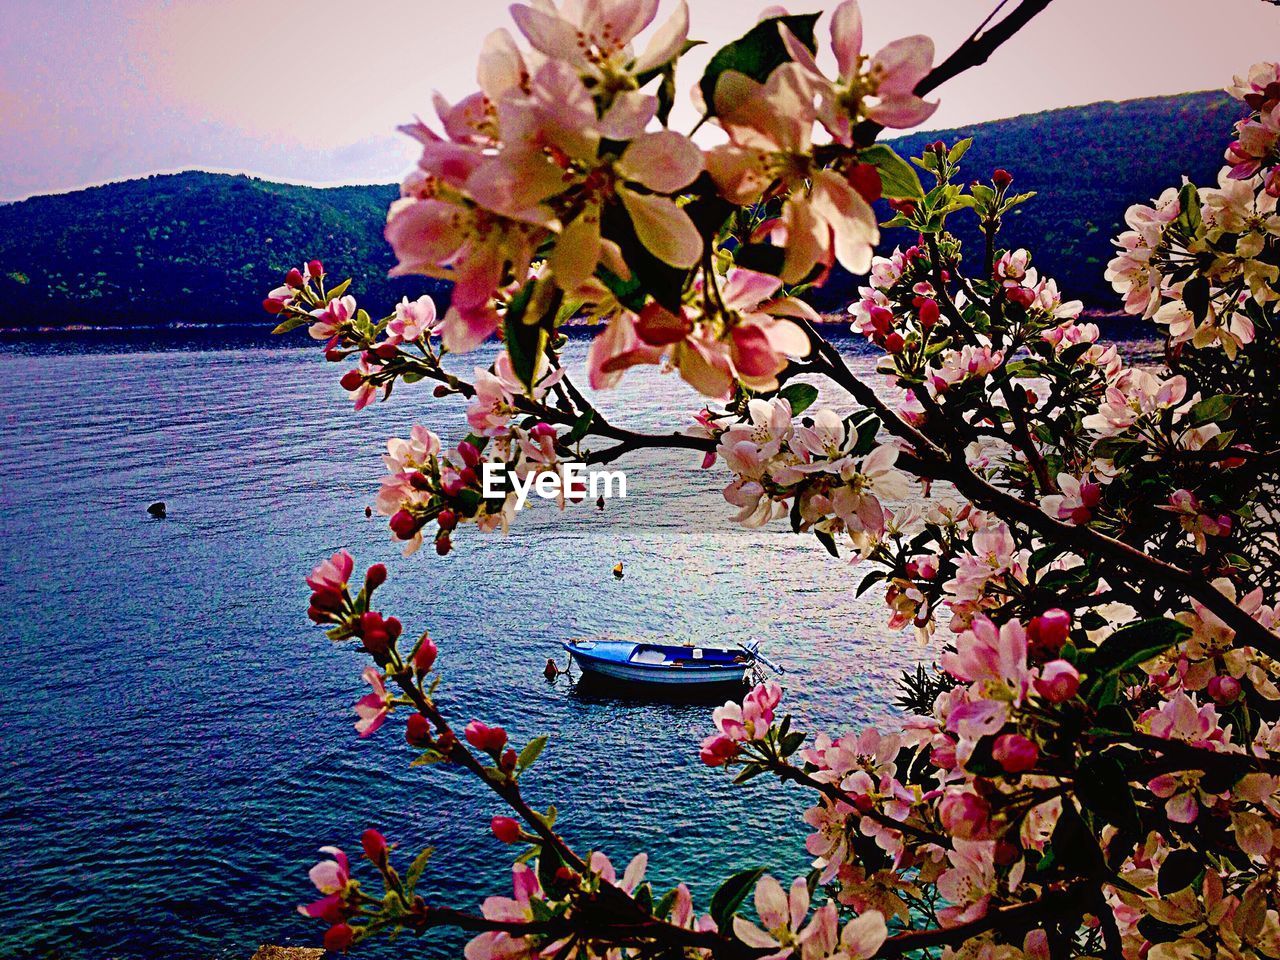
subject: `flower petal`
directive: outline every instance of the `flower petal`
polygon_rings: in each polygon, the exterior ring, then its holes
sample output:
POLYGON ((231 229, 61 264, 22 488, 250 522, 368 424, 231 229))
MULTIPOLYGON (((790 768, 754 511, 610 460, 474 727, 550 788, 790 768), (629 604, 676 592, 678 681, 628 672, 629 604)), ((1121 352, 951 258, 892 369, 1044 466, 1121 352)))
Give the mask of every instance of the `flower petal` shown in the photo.
POLYGON ((661 131, 642 135, 633 141, 616 164, 617 171, 628 179, 639 183, 658 193, 669 194, 687 186, 705 169, 702 151, 685 136, 673 131, 661 131))
POLYGON ((654 256, 666 263, 679 268, 690 268, 698 262, 703 250, 703 240, 697 229, 686 213, 670 198, 652 195, 642 195, 621 186, 618 193, 630 216, 638 238, 654 256))

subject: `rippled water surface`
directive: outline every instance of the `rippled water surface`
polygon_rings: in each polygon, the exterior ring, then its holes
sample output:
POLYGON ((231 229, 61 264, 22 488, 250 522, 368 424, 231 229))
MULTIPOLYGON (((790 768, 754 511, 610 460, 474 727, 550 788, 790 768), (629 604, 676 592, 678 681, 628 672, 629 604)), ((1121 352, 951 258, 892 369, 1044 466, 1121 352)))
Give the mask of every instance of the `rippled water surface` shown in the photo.
MULTIPOLYGON (((503 885, 508 852, 487 834, 487 820, 500 809, 476 784, 444 768, 410 769, 397 721, 363 742, 351 730, 350 704, 361 694, 360 659, 308 625, 303 573, 340 546, 391 568, 381 607, 438 639, 447 676, 441 702, 453 718, 503 721, 518 741, 548 731, 553 742, 525 783, 530 800, 558 805, 564 835, 579 848, 601 847, 618 863, 645 849, 658 881, 690 880, 703 906, 718 876, 759 863, 780 871, 802 869, 803 797, 754 783, 736 789, 697 761, 696 744, 710 726, 710 707, 618 702, 545 682, 541 667, 568 635, 645 632, 706 640, 758 638, 786 667, 787 702, 803 723, 842 728, 887 714, 898 672, 923 654, 912 638, 886 633, 875 594, 853 598, 860 573, 782 526, 753 533, 728 530, 719 470, 702 472, 689 454, 645 456, 630 469, 628 500, 562 514, 543 502, 522 516, 507 540, 465 531, 453 556, 400 557, 381 520, 363 515, 377 488, 384 439, 420 421, 457 440, 462 408, 410 388, 378 408, 355 415, 314 349, 267 349, 206 334, 126 343, 87 340, 0 346, 0 632, 5 668, 0 683, 0 856, 8 880, 0 906, 0 956, 247 958, 260 943, 315 943, 321 930, 295 913, 317 845, 331 842, 355 851, 362 829, 376 825, 405 850, 437 847, 421 888, 426 897, 471 907, 503 885), (150 521, 144 508, 166 500, 170 520, 150 521)), ((661 408, 698 409, 698 399, 675 378, 635 375, 599 402, 617 423, 654 428, 661 408)), ((457 941, 441 937, 412 952, 423 957, 455 956, 457 941)))

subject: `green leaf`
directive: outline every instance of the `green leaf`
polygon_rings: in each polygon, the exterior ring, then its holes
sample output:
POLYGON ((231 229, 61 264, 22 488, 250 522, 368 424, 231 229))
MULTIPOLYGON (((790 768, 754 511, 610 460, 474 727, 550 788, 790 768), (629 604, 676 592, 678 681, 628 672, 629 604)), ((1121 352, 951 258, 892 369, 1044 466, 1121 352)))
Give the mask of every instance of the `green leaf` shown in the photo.
POLYGON ((1210 287, 1208 279, 1202 276, 1196 276, 1186 281, 1182 288, 1182 299, 1198 323, 1204 320, 1208 311, 1210 299, 1210 287))
POLYGON ((710 914, 716 922, 719 929, 728 930, 732 917, 755 884, 765 872, 764 866, 741 871, 728 878, 713 895, 710 906, 710 914))
POLYGON ((678 894, 677 889, 673 888, 663 895, 654 908, 652 915, 661 919, 669 916, 674 906, 675 900, 678 894))
POLYGON ((546 329, 539 323, 526 323, 526 316, 531 302, 536 281, 529 281, 512 299, 504 317, 504 337, 508 354, 511 360, 513 372, 528 389, 532 390, 546 340, 546 329))
POLYGON ((1235 401, 1235 397, 1224 394, 1218 394, 1206 398, 1196 403, 1191 409, 1190 414, 1192 425, 1196 427, 1225 419, 1230 414, 1235 401))
POLYGON ((779 397, 786 400, 790 403, 793 416, 797 415, 810 407, 818 398, 818 388, 806 383, 791 383, 778 392, 779 397))
POLYGON ((1191 237, 1197 237, 1203 230, 1203 223, 1201 211, 1201 203, 1196 186, 1191 183, 1185 183, 1179 191, 1180 212, 1175 222, 1191 237))
POLYGON ((834 539, 830 534, 820 530, 814 530, 814 535, 829 553, 834 557, 839 558, 839 553, 835 543, 834 539))
POLYGON ((529 741, 518 756, 516 765, 517 771, 523 771, 535 762, 545 747, 548 741, 548 736, 540 735, 529 741))
POLYGON ((1078 798, 1084 807, 1106 822, 1127 830, 1136 830, 1141 828, 1132 790, 1120 762, 1107 753, 1086 754, 1081 762, 1074 781, 1078 798))
POLYGON ((782 273, 786 255, 786 248, 764 243, 745 243, 734 249, 734 262, 739 267, 761 273, 777 276, 782 273))
POLYGON ((583 439, 587 434, 593 421, 595 414, 595 410, 589 410, 578 418, 573 425, 569 433, 565 437, 563 442, 567 445, 572 445, 577 443, 583 439))
POLYGON ((954 164, 958 163, 968 151, 973 142, 973 138, 969 137, 958 141, 950 150, 947 158, 949 163, 954 164))
POLYGON ((800 15, 773 17, 761 21, 743 36, 722 48, 713 55, 699 84, 708 115, 715 116, 715 90, 722 74, 729 70, 740 72, 762 84, 774 70, 791 60, 777 27, 784 23, 810 51, 815 51, 814 30, 819 13, 800 15))
POLYGON ((348 278, 326 292, 326 301, 331 301, 345 294, 353 279, 348 278))
POLYGON ((406 874, 404 880, 405 889, 411 896, 434 851, 433 847, 427 847, 421 851, 413 861, 406 874))
POLYGON ((880 570, 874 570, 863 578, 856 591, 855 596, 860 596, 876 583, 887 578, 887 572, 880 570))
POLYGON ((1189 628, 1170 618, 1155 618, 1124 626, 1110 635, 1083 664, 1089 675, 1085 688, 1086 698, 1095 701, 1110 702, 1109 694, 1113 694, 1121 676, 1126 672, 1159 655, 1190 635, 1189 628))
POLYGON ((1172 851, 1167 855, 1161 865, 1157 878, 1158 892, 1163 896, 1168 896, 1197 883, 1205 868, 1204 854, 1197 850, 1185 848, 1172 851))
POLYGON ((301 326, 312 322, 313 318, 308 315, 296 315, 279 323, 271 332, 274 335, 287 333, 301 326))
POLYGON ((880 175, 882 196, 892 199, 908 199, 918 201, 923 199, 924 191, 918 176, 912 166, 885 144, 874 144, 863 151, 858 158, 863 162, 873 164, 880 175))

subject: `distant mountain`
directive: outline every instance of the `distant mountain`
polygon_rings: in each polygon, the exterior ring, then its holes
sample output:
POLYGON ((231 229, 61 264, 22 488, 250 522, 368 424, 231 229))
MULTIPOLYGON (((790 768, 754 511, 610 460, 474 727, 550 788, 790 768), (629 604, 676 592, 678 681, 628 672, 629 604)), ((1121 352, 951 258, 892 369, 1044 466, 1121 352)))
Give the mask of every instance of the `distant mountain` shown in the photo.
MULTIPOLYGON (((447 298, 446 285, 421 278, 387 279, 393 256, 381 236, 386 208, 397 193, 392 185, 316 188, 279 184, 248 177, 192 172, 155 176, 0 206, 0 327, 149 325, 179 323, 264 323, 260 298, 289 268, 312 256, 321 258, 332 275, 353 276, 358 297, 380 312, 402 296, 427 292, 447 298)), ((1005 243, 1031 247, 1041 268, 1057 277, 1064 292, 1102 310, 1116 307, 1118 301, 1101 276, 1127 205, 1152 197, 1185 174, 1201 184, 1214 182, 1229 125, 1240 115, 1238 105, 1224 94, 1210 92, 1074 107, 946 131, 915 134, 892 142, 901 152, 916 156, 929 141, 976 137, 964 166, 976 178, 1003 166, 1015 174, 1015 187, 1040 194, 1008 219, 1005 243)), ((841 307, 855 293, 857 278, 837 274, 814 299, 823 308, 841 307)), ((960 230, 968 249, 978 248, 976 232, 960 230)), ((911 237, 889 233, 885 243, 910 243, 911 237)))

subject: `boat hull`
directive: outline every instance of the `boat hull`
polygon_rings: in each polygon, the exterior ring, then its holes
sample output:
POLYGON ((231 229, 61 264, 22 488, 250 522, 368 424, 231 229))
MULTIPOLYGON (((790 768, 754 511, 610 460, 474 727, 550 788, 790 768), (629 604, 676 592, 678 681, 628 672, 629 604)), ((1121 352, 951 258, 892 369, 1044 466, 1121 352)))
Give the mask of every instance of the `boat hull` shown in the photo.
MULTIPOLYGON (((752 664, 749 659, 740 659, 735 662, 700 661, 690 658, 677 662, 634 662, 623 655, 625 651, 612 644, 596 644, 589 647, 580 647, 572 643, 564 643, 565 647, 584 674, 627 684, 639 684, 667 687, 723 686, 743 683, 752 664)), ((707 651, 711 653, 722 654, 726 651, 707 651)))

